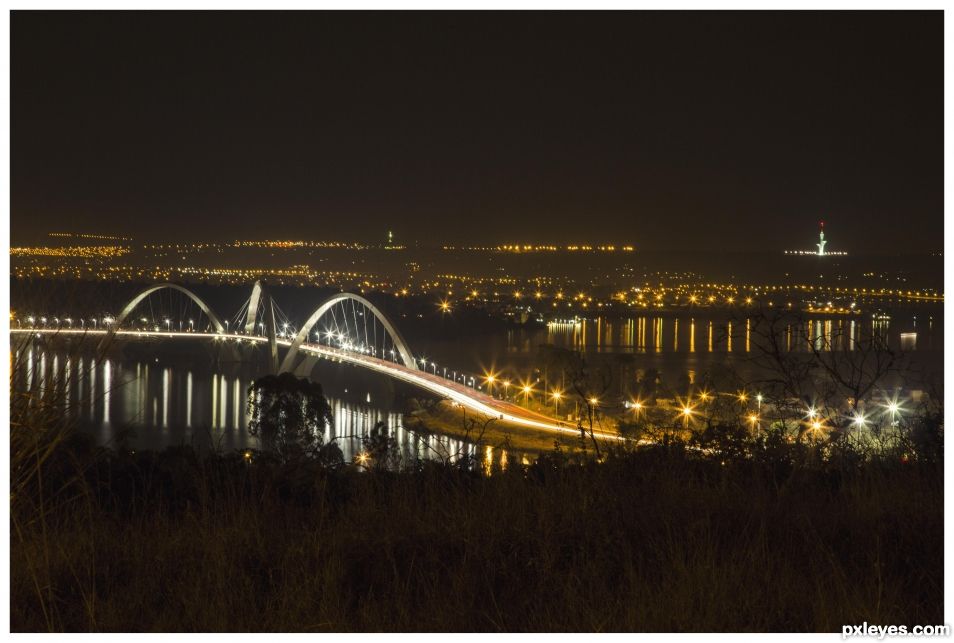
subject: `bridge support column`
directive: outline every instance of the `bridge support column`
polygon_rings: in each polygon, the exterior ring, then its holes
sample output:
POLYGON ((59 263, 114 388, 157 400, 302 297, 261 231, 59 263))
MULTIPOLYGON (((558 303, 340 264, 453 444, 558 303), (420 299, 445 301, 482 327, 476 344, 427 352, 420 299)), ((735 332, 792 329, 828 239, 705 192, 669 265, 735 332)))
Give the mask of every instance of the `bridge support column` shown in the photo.
POLYGON ((279 374, 279 364, 277 343, 275 330, 276 324, 275 320, 274 307, 272 300, 268 296, 265 318, 266 331, 268 339, 269 361, 269 372, 275 374, 279 374))
POLYGON ((302 360, 298 363, 293 372, 296 376, 309 378, 316 365, 317 365, 320 359, 313 355, 305 355, 302 360))

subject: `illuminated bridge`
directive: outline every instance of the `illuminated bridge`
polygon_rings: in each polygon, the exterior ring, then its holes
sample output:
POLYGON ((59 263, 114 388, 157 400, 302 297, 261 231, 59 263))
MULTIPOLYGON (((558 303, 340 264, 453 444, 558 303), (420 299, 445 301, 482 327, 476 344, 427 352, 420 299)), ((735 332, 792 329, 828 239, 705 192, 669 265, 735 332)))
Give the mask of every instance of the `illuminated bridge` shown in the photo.
MULTIPOLYGON (((222 350, 238 352, 242 344, 264 346, 271 372, 292 372, 308 376, 317 359, 323 358, 364 368, 407 383, 485 416, 530 429, 579 437, 578 428, 509 401, 498 399, 477 389, 474 377, 444 368, 439 371, 436 363, 414 356, 398 329, 385 314, 366 298, 352 293, 335 294, 320 304, 299 328, 287 318, 260 282, 256 282, 248 299, 233 318, 222 319, 195 293, 179 284, 163 283, 150 286, 131 299, 117 315, 96 319, 29 317, 11 322, 11 334, 37 334, 77 335, 99 337, 99 348, 105 349, 117 342, 155 338, 210 341, 219 344, 222 350)), ((596 438, 616 439, 615 434, 595 431, 596 438)))

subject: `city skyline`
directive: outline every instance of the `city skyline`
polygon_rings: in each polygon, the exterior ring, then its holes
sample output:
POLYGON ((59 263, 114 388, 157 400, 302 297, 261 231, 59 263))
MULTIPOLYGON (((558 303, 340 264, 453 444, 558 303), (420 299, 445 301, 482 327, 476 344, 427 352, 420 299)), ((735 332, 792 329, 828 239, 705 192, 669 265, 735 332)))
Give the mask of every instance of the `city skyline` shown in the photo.
POLYGON ((799 246, 810 223, 824 218, 841 247, 855 253, 939 251, 942 222, 942 22, 940 13, 652 14, 586 15, 510 14, 506 21, 479 14, 321 15, 159 15, 14 13, 13 18, 12 245, 35 243, 49 231, 88 230, 137 238, 223 241, 243 238, 368 240, 367 230, 394 230, 399 239, 481 244, 605 242, 623 238, 640 250, 781 250, 799 246), (171 36, 178 44, 174 51, 161 49, 171 36))
MULTIPOLYGON (((579 239, 566 243, 557 243, 547 239, 505 239, 499 242, 453 242, 430 235, 426 238, 404 239, 392 229, 382 232, 363 230, 361 234, 345 238, 331 238, 316 236, 281 238, 264 236, 243 238, 187 238, 177 234, 167 236, 155 235, 147 245, 166 245, 227 244, 250 247, 300 247, 369 249, 376 247, 395 250, 428 249, 511 252, 515 253, 572 251, 589 252, 652 253, 669 250, 664 247, 641 247, 628 240, 599 238, 579 239)), ((102 242, 115 245, 102 247, 121 247, 125 244, 135 246, 141 244, 145 240, 101 230, 95 231, 65 228, 57 231, 36 231, 10 247, 15 253, 38 248, 49 248, 91 245, 102 242)), ((818 222, 821 229, 820 236, 826 249, 820 252, 817 238, 814 244, 808 243, 801 249, 762 246, 728 250, 733 253, 833 256, 845 256, 849 253, 842 244, 837 250, 828 247, 829 239, 824 239, 824 222, 818 222), (813 244, 815 249, 806 249, 813 244)), ((941 256, 943 244, 911 251, 903 249, 889 248, 856 254, 874 256, 906 255, 904 254, 941 256)), ((792 241, 798 243, 811 238, 801 227, 793 232, 792 241)), ((721 252, 711 247, 708 252, 721 252)))

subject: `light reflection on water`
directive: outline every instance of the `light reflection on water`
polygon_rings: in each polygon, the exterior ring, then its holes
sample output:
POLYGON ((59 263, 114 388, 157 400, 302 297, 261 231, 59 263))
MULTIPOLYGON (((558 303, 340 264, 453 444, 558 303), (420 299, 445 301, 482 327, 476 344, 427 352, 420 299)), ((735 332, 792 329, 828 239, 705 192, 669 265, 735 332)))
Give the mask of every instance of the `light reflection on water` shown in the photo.
MULTIPOLYGON (((615 353, 696 353, 698 334, 705 332, 704 351, 711 353, 749 353, 756 347, 758 336, 753 337, 753 322, 751 318, 726 319, 717 320, 692 317, 650 316, 623 319, 603 317, 549 322, 542 331, 512 331, 508 337, 508 353, 532 352, 538 344, 546 343, 575 350, 615 353)), ((942 350, 940 322, 932 318, 924 319, 875 320, 861 316, 853 318, 819 318, 785 326, 786 350, 808 351, 813 348, 839 350, 844 347, 851 350, 860 337, 879 333, 893 349, 910 350, 942 350), (808 338, 806 342, 793 342, 793 338, 808 338)))
MULTIPOLYGON (((19 351, 10 353, 15 365, 12 384, 15 391, 31 393, 36 399, 61 404, 65 411, 75 415, 80 427, 91 435, 97 444, 114 446, 125 431, 131 430, 127 444, 136 449, 160 449, 174 445, 212 446, 224 451, 259 448, 258 440, 248 434, 249 417, 245 393, 257 374, 251 369, 242 369, 232 373, 216 373, 212 369, 160 364, 134 360, 100 359, 68 354, 29 344, 19 351)), ((506 465, 508 454, 500 448, 481 446, 447 435, 415 433, 404 428, 401 413, 393 399, 379 392, 355 392, 340 397, 330 394, 327 385, 325 391, 333 412, 334 423, 325 429, 324 442, 336 440, 347 462, 362 451, 362 439, 379 422, 386 423, 403 459, 435 459, 455 461, 462 457, 476 458, 488 471, 506 465)), ((362 384, 362 374, 351 368, 355 375, 353 383, 362 384)))

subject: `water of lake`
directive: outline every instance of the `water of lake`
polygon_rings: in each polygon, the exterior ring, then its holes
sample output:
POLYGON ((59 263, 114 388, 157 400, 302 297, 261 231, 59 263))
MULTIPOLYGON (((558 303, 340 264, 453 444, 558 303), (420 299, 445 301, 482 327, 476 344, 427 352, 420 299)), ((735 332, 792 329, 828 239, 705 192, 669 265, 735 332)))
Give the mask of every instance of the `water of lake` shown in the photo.
MULTIPOLYGON (((129 431, 128 444, 137 449, 159 449, 172 445, 214 446, 224 451, 259 447, 258 439, 248 434, 249 415, 246 406, 248 386, 262 373, 253 365, 226 368, 219 373, 202 357, 184 365, 181 360, 120 358, 97 359, 68 348, 53 348, 28 344, 12 352, 14 391, 27 392, 39 400, 55 400, 74 416, 80 429, 91 434, 99 445, 115 445, 120 436, 129 431)), ((403 399, 409 393, 382 377, 364 373, 361 369, 323 362, 316 367, 312 377, 322 382, 333 411, 334 422, 325 432, 324 441, 336 440, 347 461, 362 450, 361 440, 377 422, 386 422, 405 458, 454 460, 466 454, 489 462, 507 458, 501 450, 478 449, 473 443, 444 435, 421 435, 405 429, 402 421, 403 399)))

